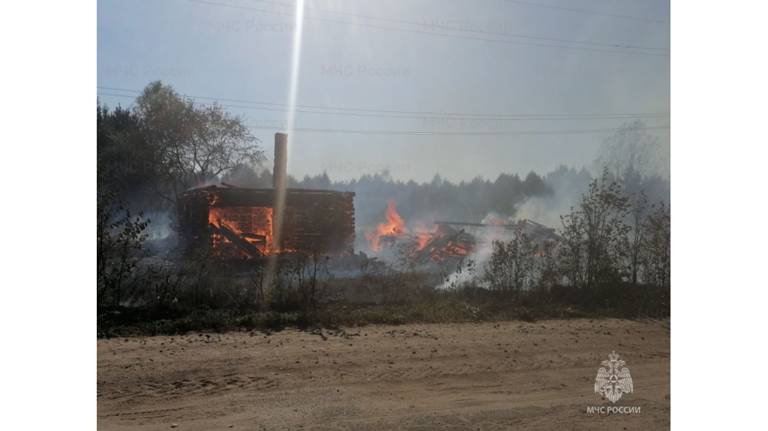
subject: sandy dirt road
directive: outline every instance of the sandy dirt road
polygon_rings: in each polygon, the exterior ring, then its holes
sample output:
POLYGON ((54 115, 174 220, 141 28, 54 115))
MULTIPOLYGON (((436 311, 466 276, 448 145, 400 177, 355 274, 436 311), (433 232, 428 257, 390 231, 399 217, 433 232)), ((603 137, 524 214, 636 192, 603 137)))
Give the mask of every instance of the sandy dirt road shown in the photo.
POLYGON ((183 336, 98 340, 98 428, 104 430, 293 430, 464 429, 485 430, 508 429, 607 429, 648 430, 669 428, 669 322, 609 320, 553 320, 530 323, 518 322, 349 327, 344 333, 312 333, 288 330, 268 335, 260 333, 195 334, 183 336), (635 388, 614 405, 640 407, 640 414, 587 414, 586 407, 613 405, 594 394, 594 379, 601 362, 613 349, 627 362, 635 388))

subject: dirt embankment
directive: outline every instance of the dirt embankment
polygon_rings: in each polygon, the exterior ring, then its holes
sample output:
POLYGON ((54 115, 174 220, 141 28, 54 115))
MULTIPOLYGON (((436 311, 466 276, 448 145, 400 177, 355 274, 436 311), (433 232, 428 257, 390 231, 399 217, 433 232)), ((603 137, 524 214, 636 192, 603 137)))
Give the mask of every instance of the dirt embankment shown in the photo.
POLYGON ((663 429, 669 427, 669 323, 608 320, 555 320, 530 323, 517 322, 376 326, 312 333, 289 330, 269 335, 253 333, 201 334, 121 339, 98 340, 98 429, 258 430, 329 429, 542 429, 663 429), (634 392, 625 396, 614 405, 640 407, 640 414, 586 414, 587 406, 614 406, 594 393, 594 379, 601 362, 614 350, 626 361, 634 382, 634 392))

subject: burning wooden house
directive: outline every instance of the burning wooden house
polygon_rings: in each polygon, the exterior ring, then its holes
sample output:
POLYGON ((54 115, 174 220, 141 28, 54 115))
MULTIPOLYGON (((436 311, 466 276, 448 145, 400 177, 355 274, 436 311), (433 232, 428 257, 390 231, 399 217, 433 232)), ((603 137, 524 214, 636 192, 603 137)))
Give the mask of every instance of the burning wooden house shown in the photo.
POLYGON ((344 255, 353 253, 355 235, 354 192, 287 188, 287 135, 279 133, 275 134, 275 151, 272 189, 245 188, 226 185, 202 187, 189 190, 185 193, 179 209, 182 239, 187 248, 211 247, 213 255, 223 258, 256 258, 277 253, 290 252, 330 255, 344 255))

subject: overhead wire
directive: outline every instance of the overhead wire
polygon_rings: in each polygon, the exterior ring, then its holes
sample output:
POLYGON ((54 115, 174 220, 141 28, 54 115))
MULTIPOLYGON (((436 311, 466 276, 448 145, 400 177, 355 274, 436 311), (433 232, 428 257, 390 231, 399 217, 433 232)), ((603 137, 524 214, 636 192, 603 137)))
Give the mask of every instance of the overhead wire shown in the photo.
MULTIPOLYGON (((296 112, 308 114, 367 117, 398 118, 425 119, 480 120, 498 121, 513 120, 568 120, 591 119, 620 119, 658 117, 668 117, 669 113, 662 112, 654 113, 609 113, 605 114, 589 113, 539 113, 505 114, 470 113, 423 111, 387 110, 381 110, 365 108, 335 107, 315 105, 297 105, 296 112)), ((277 112, 286 112, 290 107, 286 104, 246 100, 181 94, 183 97, 212 101, 226 107, 277 112), (268 108, 257 106, 246 106, 251 104, 283 107, 282 109, 268 108), (233 105, 226 102, 243 103, 247 105, 233 105)), ((106 86, 98 86, 97 89, 113 91, 128 92, 138 95, 142 91, 106 86)), ((135 98, 135 95, 102 92, 103 95, 116 97, 135 98)))
MULTIPOLYGON (((668 51, 668 48, 651 47, 620 43, 613 43, 573 40, 534 35, 484 30, 472 28, 465 28, 432 22, 422 22, 407 20, 385 17, 380 17, 344 11, 305 6, 307 10, 343 16, 347 16, 362 19, 410 25, 426 28, 433 28, 449 31, 473 33, 478 34, 526 39, 575 44, 580 44, 600 47, 617 48, 657 51, 668 51)), ((294 6, 288 3, 271 0, 248 0, 251 2, 255 2, 293 8, 294 6)))
MULTIPOLYGON (((541 43, 504 39, 487 38, 458 34, 436 32, 414 29, 383 26, 376 24, 339 20, 308 15, 304 15, 305 19, 310 20, 343 24, 347 25, 365 27, 383 30, 416 34, 423 34, 436 36, 496 43, 567 49, 617 54, 652 56, 661 57, 668 57, 670 53, 660 52, 648 52, 637 49, 604 49, 582 46, 566 45, 550 43, 541 43)), ((208 0, 188 0, 189 2, 209 5, 242 10, 248 10, 256 12, 295 18, 295 13, 278 11, 271 10, 236 4, 226 3, 208 0)), ((573 43, 579 43, 575 41, 573 43)))

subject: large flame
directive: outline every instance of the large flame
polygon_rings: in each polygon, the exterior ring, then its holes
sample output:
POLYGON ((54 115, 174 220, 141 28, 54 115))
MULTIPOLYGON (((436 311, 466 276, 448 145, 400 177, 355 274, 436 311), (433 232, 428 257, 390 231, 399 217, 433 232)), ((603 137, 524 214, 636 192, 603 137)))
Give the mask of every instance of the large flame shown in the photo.
POLYGON ((366 234, 366 238, 372 251, 379 252, 386 246, 392 246, 397 243, 404 245, 405 253, 412 259, 418 259, 426 253, 430 259, 436 262, 444 260, 447 256, 467 256, 471 251, 467 244, 455 238, 457 232, 446 232, 445 228, 438 228, 431 230, 422 224, 417 224, 409 229, 397 210, 395 201, 389 199, 385 214, 386 222, 378 224, 375 229, 366 234))
POLYGON ((383 237, 398 237, 407 233, 404 220, 397 211, 395 200, 389 200, 387 204, 386 217, 387 222, 378 224, 375 230, 367 233, 366 238, 369 242, 371 250, 375 251, 379 251, 383 248, 381 242, 383 237))
MULTIPOLYGON (((273 227, 273 209, 269 207, 213 207, 209 209, 208 220, 209 224, 220 229, 224 227, 258 249, 263 255, 268 255, 274 252, 273 227)), ((231 241, 219 233, 213 233, 212 238, 214 251, 222 252, 231 241)))

